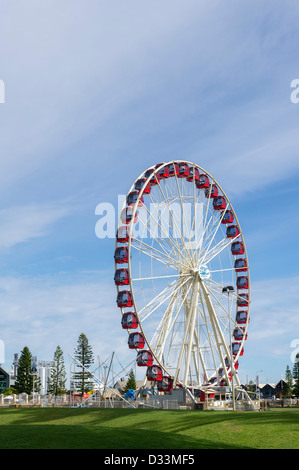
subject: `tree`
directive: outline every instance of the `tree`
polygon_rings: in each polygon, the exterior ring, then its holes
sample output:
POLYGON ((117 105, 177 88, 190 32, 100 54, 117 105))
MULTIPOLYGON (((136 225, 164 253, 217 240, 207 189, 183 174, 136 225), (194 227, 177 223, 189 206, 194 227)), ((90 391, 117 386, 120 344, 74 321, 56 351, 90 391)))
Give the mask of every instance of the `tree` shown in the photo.
POLYGON ((17 378, 14 387, 18 394, 23 393, 31 394, 33 391, 33 388, 35 392, 39 392, 41 387, 40 380, 35 373, 34 375, 31 370, 31 365, 32 355, 28 347, 26 345, 21 352, 20 358, 18 363, 17 372, 17 378))
POLYGON ((292 379, 292 373, 288 365, 287 364, 285 376, 284 395, 287 398, 291 397, 292 395, 293 380, 292 379))
POLYGON ((127 391, 131 389, 136 390, 136 383, 135 376, 133 370, 134 369, 131 369, 127 383, 124 389, 125 394, 127 391))
POLYGON ((296 356, 293 368, 293 380, 294 378, 293 387, 293 395, 297 397, 299 397, 299 352, 296 356))
POLYGON ((87 370, 94 361, 92 349, 85 334, 81 333, 78 339, 77 343, 77 347, 75 350, 75 357, 81 365, 76 366, 79 370, 74 373, 73 376, 76 388, 82 395, 92 389, 93 384, 90 380, 90 374, 87 370))
POLYGON ((66 393, 66 389, 65 385, 66 381, 66 375, 63 355, 63 351, 61 350, 60 346, 57 346, 54 356, 53 360, 54 364, 53 368, 51 370, 51 375, 48 381, 48 392, 56 396, 60 396, 66 393))

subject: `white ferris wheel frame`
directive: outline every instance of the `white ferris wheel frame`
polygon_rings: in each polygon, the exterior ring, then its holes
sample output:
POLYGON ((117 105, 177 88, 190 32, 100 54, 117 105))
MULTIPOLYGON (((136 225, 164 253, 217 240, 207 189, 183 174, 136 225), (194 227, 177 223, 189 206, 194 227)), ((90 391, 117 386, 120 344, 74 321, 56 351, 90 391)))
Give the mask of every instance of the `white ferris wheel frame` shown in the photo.
MULTIPOLYGON (((216 378, 218 385, 219 381, 218 372, 220 367, 224 373, 222 377, 228 385, 232 378, 236 385, 240 385, 237 368, 235 368, 246 339, 250 315, 250 275, 248 257, 244 237, 235 211, 228 197, 223 189, 210 173, 193 162, 176 160, 148 168, 153 170, 144 183, 132 208, 132 216, 131 223, 123 224, 121 213, 128 206, 125 199, 119 218, 118 227, 126 225, 129 231, 128 250, 128 261, 129 287, 132 298, 134 311, 137 317, 139 327, 149 351, 151 352, 156 364, 162 368, 164 374, 172 378, 174 386, 180 385, 184 387, 195 386, 202 389, 211 385, 211 380, 216 378), (185 242, 181 236, 180 244, 170 237, 158 238, 158 249, 140 240, 134 239, 134 219, 140 204, 148 211, 145 204, 141 204, 142 198, 151 198, 151 194, 144 194, 144 190, 150 182, 151 178, 155 175, 164 167, 183 163, 198 170, 200 174, 205 174, 209 179, 211 192, 212 184, 216 185, 219 191, 226 201, 226 208, 223 213, 228 209, 233 213, 234 223, 239 227, 239 234, 235 237, 229 239, 225 237, 213 246, 215 236, 221 224, 222 215, 202 257, 195 259, 196 250, 186 259, 181 249, 185 242), (206 265, 224 250, 230 250, 233 241, 241 241, 245 250, 242 256, 246 259, 248 284, 247 291, 248 301, 246 322, 243 326, 243 338, 239 341, 239 349, 237 354, 232 355, 232 330, 239 327, 232 315, 232 308, 235 304, 237 313, 237 300, 240 294, 230 291, 226 294, 222 293, 222 305, 215 293, 215 287, 219 291, 227 286, 216 284, 212 279, 206 280, 201 278, 198 270, 193 266, 206 265), (175 307, 180 302, 179 313, 183 305, 185 322, 183 330, 184 334, 175 371, 168 368, 163 358, 164 349, 168 336, 173 330, 176 319, 172 315, 175 307), (172 269, 180 269, 182 274, 147 277, 143 279, 132 272, 132 253, 134 249, 149 257, 157 263, 161 263, 172 269), (134 290, 135 281, 165 279, 169 281, 168 287, 152 298, 150 302, 141 308, 136 300, 134 290), (215 371, 207 370, 201 351, 201 345, 195 330, 196 321, 199 314, 199 303, 204 311, 200 321, 210 320, 206 324, 207 332, 210 337, 210 352, 217 353, 218 357, 214 357, 215 371), (152 313, 160 308, 166 301, 170 301, 154 334, 150 339, 146 330, 145 321, 152 313), (215 310, 216 303, 227 315, 229 322, 229 338, 225 337, 224 331, 221 327, 221 321, 215 310), (197 380, 190 380, 189 371, 192 355, 197 373, 197 380), (186 298, 190 293, 192 289, 191 297, 187 303, 186 298), (185 285, 185 298, 181 295, 185 285), (193 357, 197 349, 197 358, 193 357), (199 376, 204 372, 203 379, 199 376), (170 244, 172 251, 168 250, 170 244), (180 296, 176 295, 180 290, 180 296), (183 376, 179 374, 183 371, 183 376)), ((208 198, 200 241, 196 239, 196 244, 200 242, 199 255, 208 229, 208 212, 211 201, 210 193, 208 198)), ((178 178, 175 170, 174 175, 164 180, 166 185, 169 179, 176 181, 182 212, 182 223, 184 224, 184 212, 183 196, 180 192, 180 184, 183 190, 182 178, 178 178)), ((193 207, 196 203, 195 193, 202 190, 195 187, 195 173, 193 169, 193 180, 187 183, 193 185, 193 207)), ((166 205, 169 209, 168 193, 163 193, 158 180, 159 187, 166 205)), ((144 171, 134 182, 128 192, 127 196, 134 190, 136 182, 144 176, 144 171)), ((192 226, 197 237, 196 220, 192 220, 192 226)), ((223 268, 223 271, 231 269, 236 279, 237 273, 231 268, 223 268)), ((162 234, 163 228, 160 223, 156 221, 162 234)), ((116 285, 117 293, 121 291, 121 286, 116 285)), ((172 220, 174 229, 176 223, 172 214, 172 220)), ((119 246, 116 238, 115 249, 119 246)), ((123 315, 125 309, 120 307, 123 315)), ((128 329, 129 334, 135 331, 128 329)), ((237 258, 231 254, 232 260, 237 258)), ((185 256, 188 251, 185 246, 185 256)), ((115 269, 119 268, 115 262, 115 269)))

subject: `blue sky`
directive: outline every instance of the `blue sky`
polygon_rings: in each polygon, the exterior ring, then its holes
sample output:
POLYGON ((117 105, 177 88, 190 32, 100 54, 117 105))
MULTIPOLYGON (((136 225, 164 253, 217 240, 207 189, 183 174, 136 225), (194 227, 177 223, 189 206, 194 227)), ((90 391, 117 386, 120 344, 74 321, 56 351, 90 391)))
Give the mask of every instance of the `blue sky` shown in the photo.
POLYGON ((120 315, 115 305, 114 266, 113 260, 114 240, 100 240, 95 236, 96 208, 102 201, 116 205, 118 194, 125 194, 138 175, 152 164, 177 158, 195 162, 214 176, 230 197, 245 236, 251 271, 252 293, 251 321, 239 372, 241 380, 253 379, 258 369, 261 382, 276 382, 283 376, 287 365, 291 365, 292 341, 299 338, 298 239, 299 219, 297 214, 299 162, 299 105, 291 101, 291 81, 298 78, 299 6, 293 1, 232 1, 169 0, 148 2, 133 0, 40 2, 35 0, 9 2, 1 0, 0 33, 0 78, 5 84, 5 103, 0 105, 1 170, 0 175, 0 278, 1 338, 5 344, 5 368, 10 369, 13 353, 21 351, 26 344, 39 359, 51 359, 58 343, 66 355, 72 354, 80 332, 87 335, 96 356, 107 357, 114 351, 125 363, 135 359, 127 347, 127 338, 120 325, 120 315))

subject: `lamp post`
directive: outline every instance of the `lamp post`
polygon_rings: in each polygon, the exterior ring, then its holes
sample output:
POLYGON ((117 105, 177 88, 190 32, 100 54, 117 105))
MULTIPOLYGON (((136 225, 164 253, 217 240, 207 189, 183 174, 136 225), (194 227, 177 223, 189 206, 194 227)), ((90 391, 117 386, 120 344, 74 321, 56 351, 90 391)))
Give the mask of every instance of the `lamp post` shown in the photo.
POLYGON ((235 411, 235 399, 234 380, 233 364, 232 351, 232 344, 231 337, 232 339, 231 328, 231 317, 230 312, 229 297, 230 293, 234 291, 234 287, 232 286, 227 286, 222 288, 222 293, 227 293, 228 297, 228 306, 229 326, 230 346, 230 355, 231 375, 232 395, 233 411, 235 411))
POLYGON ((259 382, 259 378, 257 374, 260 372, 263 372, 263 370, 260 370, 256 372, 256 394, 258 401, 259 409, 260 407, 260 397, 259 382))

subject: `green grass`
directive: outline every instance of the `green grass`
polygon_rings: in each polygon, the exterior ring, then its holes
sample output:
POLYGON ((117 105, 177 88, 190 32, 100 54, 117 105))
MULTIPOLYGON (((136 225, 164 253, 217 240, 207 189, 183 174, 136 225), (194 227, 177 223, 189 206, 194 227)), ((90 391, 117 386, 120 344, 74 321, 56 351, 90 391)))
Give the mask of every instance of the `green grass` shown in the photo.
POLYGON ((146 410, 142 409, 80 409, 56 408, 22 409, 7 408, 0 410, 0 449, 299 449, 299 410, 290 411, 246 412, 146 410))

